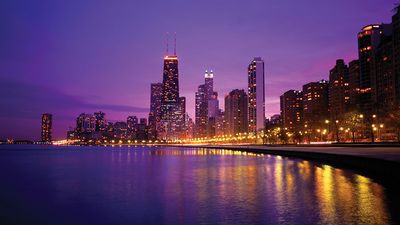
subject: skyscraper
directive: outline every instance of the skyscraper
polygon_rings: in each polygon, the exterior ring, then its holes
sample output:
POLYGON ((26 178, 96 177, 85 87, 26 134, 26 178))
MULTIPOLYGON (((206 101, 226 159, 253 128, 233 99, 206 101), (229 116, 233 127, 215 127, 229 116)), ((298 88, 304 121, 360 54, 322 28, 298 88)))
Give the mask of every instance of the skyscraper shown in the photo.
POLYGON ((130 139, 137 139, 138 137, 138 118, 135 116, 128 116, 127 119, 127 138, 130 139))
POLYGON ((215 135, 217 136, 224 135, 226 131, 226 127, 225 112, 219 110, 218 114, 215 119, 215 135))
POLYGON ((157 134, 161 132, 160 128, 161 116, 161 106, 162 92, 163 84, 161 83, 152 83, 151 86, 150 106, 149 121, 149 138, 151 139, 155 139, 157 138, 157 134))
POLYGON ((248 120, 249 132, 256 133, 259 131, 264 129, 265 125, 265 88, 264 61, 259 57, 255 57, 248 67, 248 112, 249 116, 248 120))
POLYGON ((360 85, 360 69, 359 60, 354 60, 349 63, 349 101, 349 110, 358 110, 359 108, 359 103, 360 85))
POLYGON ((343 59, 337 59, 335 67, 330 70, 329 81, 329 106, 331 118, 332 121, 338 120, 348 109, 349 105, 349 72, 348 68, 343 59))
POLYGON ((137 126, 138 128, 137 135, 139 140, 147 140, 148 138, 147 121, 147 119, 145 118, 140 118, 139 123, 137 126))
POLYGON ((248 97, 245 91, 236 89, 230 92, 225 98, 225 110, 226 130, 226 134, 234 135, 240 133, 248 132, 248 97))
POLYGON ((208 110, 208 118, 215 118, 218 114, 220 110, 219 107, 218 92, 213 92, 213 93, 208 100, 207 108, 208 110))
POLYGON ((170 120, 169 116, 172 116, 174 110, 179 101, 179 82, 178 63, 178 59, 176 55, 171 56, 166 56, 164 59, 163 85, 162 89, 161 108, 162 120, 170 120))
POLYGON ((51 142, 52 140, 52 114, 47 113, 43 113, 45 114, 42 114, 41 136, 41 140, 44 142, 51 142))
MULTIPOLYGON (((164 57, 163 79, 161 95, 161 121, 160 130, 162 130, 162 134, 160 134, 160 139, 174 139, 181 138, 184 133, 185 114, 186 113, 182 111, 185 110, 185 99, 179 96, 179 81, 178 62, 178 58, 175 50, 173 55, 168 55, 164 57)), ((168 48, 167 51, 168 54, 168 48)))
POLYGON ((101 131, 105 131, 107 123, 106 124, 105 113, 101 111, 98 112, 96 112, 94 113, 95 119, 95 131, 99 132, 101 131))
POLYGON ((400 6, 396 6, 395 13, 392 17, 393 33, 393 66, 394 70, 393 72, 395 77, 396 97, 396 104, 398 108, 400 105, 400 6))
POLYGON ((373 94, 376 108, 376 112, 380 118, 386 117, 396 106, 396 78, 394 70, 394 63, 393 32, 393 24, 388 24, 386 25, 382 25, 382 32, 380 38, 380 42, 376 50, 375 55, 375 68, 376 78, 375 91, 373 94))
POLYGON ((207 99, 210 99, 214 91, 213 89, 214 83, 213 85, 213 80, 214 74, 213 76, 213 71, 211 70, 209 74, 207 70, 205 72, 205 85, 207 97, 207 99))
POLYGON ((186 131, 186 135, 185 135, 187 139, 189 139, 193 138, 194 132, 194 123, 192 119, 192 118, 189 117, 187 113, 186 114, 186 125, 185 129, 186 131))
POLYGON ((302 128, 303 106, 303 100, 302 91, 290 90, 286 92, 280 97, 281 120, 282 118, 283 127, 288 129, 291 132, 296 132, 301 130, 302 128))
POLYGON ((358 48, 359 52, 360 72, 360 96, 359 94, 360 111, 365 114, 369 118, 372 113, 376 113, 376 87, 377 89, 376 82, 377 77, 376 68, 376 53, 378 48, 381 43, 383 35, 387 32, 388 24, 373 24, 364 27, 358 34, 358 48))
POLYGON ((207 109, 207 114, 208 118, 215 118, 219 110, 219 104, 218 97, 218 93, 214 91, 214 74, 212 70, 208 73, 207 69, 205 72, 205 89, 206 93, 207 109))
POLYGON ((171 56, 166 56, 164 59, 163 85, 162 92, 162 104, 175 103, 177 103, 179 99, 179 82, 178 61, 178 57, 175 55, 171 56))
POLYGON ((328 99, 328 81, 323 80, 316 82, 311 82, 307 84, 303 85, 303 113, 304 123, 312 132, 316 129, 322 129, 324 125, 324 121, 329 118, 328 99))
POLYGON ((196 119, 195 117, 196 123, 196 136, 199 137, 214 136, 215 132, 213 127, 216 127, 210 124, 215 124, 215 118, 219 112, 219 108, 218 93, 213 91, 214 86, 213 81, 214 75, 212 69, 209 73, 206 69, 204 77, 205 79, 203 84, 199 86, 195 96, 196 102, 196 119))
POLYGON ((177 137, 180 138, 184 138, 185 136, 186 130, 185 132, 186 122, 186 97, 181 96, 179 99, 178 106, 177 104, 178 108, 176 110, 175 115, 176 113, 175 120, 176 121, 175 124, 176 124, 175 131, 177 137))
POLYGON ((96 128, 96 117, 92 114, 81 113, 76 120, 76 137, 79 138, 83 139, 92 138, 92 132, 94 132, 96 128))
POLYGON ((198 86, 198 90, 195 94, 195 136, 198 137, 205 137, 207 136, 207 132, 208 112, 208 108, 207 95, 206 86, 207 85, 203 84, 198 86))

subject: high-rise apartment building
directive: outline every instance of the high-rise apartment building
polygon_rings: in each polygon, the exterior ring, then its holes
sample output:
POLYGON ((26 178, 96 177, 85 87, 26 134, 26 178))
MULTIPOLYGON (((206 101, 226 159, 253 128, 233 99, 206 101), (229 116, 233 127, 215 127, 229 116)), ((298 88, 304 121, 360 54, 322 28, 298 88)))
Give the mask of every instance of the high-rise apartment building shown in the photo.
POLYGON ((375 90, 373 94, 376 108, 373 112, 378 114, 380 118, 384 117, 396 107, 396 78, 394 70, 394 66, 393 25, 391 24, 383 24, 381 26, 382 32, 380 36, 380 42, 375 52, 375 72, 376 76, 375 83, 375 90))
POLYGON ((330 117, 332 121, 338 120, 342 115, 348 111, 350 98, 349 81, 349 70, 343 59, 338 59, 335 66, 330 70, 329 77, 329 103, 330 117))
POLYGON ((249 118, 248 119, 248 127, 249 125, 248 131, 253 133, 257 133, 259 131, 264 129, 265 125, 265 88, 264 61, 259 57, 255 57, 249 65, 248 68, 248 114, 249 118))
POLYGON ((395 13, 392 17, 393 35, 392 39, 393 37, 392 43, 393 41, 393 67, 394 71, 393 71, 395 79, 396 99, 396 106, 399 107, 400 105, 400 6, 396 6, 395 13))
POLYGON ((322 80, 317 82, 311 82, 307 84, 303 85, 303 112, 304 124, 310 129, 322 129, 324 126, 324 121, 329 118, 328 99, 328 90, 329 82, 325 80, 322 80))
POLYGON ((100 132, 101 132, 105 131, 107 123, 105 117, 105 113, 101 111, 97 112, 94 113, 95 121, 95 131, 100 132))
POLYGON ((377 70, 377 51, 382 42, 384 36, 386 36, 390 29, 391 25, 387 24, 373 24, 364 27, 358 34, 358 43, 360 70, 360 83, 359 106, 359 110, 363 113, 369 118, 371 114, 375 114, 377 111, 377 79, 380 79, 377 70))
POLYGON ((128 116, 127 119, 127 138, 130 139, 137 139, 138 137, 137 132, 138 134, 138 118, 135 116, 128 116))
POLYGON ((360 84, 360 67, 359 60, 354 60, 349 63, 349 111, 354 110, 358 110, 359 108, 359 104, 360 84))
POLYGON ((48 113, 44 113, 43 115, 42 113, 41 131, 41 141, 46 142, 51 142, 52 140, 52 114, 48 113))
POLYGON ((225 98, 225 110, 226 130, 226 134, 234 135, 240 133, 248 132, 248 96, 244 90, 235 89, 230 92, 225 98))
POLYGON ((281 115, 280 119, 282 120, 283 127, 287 129, 291 132, 297 132, 301 130, 303 126, 302 124, 303 110, 303 92, 294 90, 290 90, 286 92, 280 97, 280 105, 281 115))

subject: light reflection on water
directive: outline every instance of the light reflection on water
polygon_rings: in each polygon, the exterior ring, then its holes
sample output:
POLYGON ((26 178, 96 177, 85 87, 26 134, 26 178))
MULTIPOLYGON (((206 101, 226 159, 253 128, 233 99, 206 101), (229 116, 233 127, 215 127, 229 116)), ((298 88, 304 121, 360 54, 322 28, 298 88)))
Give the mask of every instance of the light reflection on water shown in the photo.
POLYGON ((35 221, 51 224, 89 223, 98 224, 134 223, 141 224, 305 224, 391 224, 384 188, 369 178, 329 166, 298 159, 228 150, 146 147, 55 147, 50 151, 37 150, 16 151, 0 151, 0 179, 7 182, 1 188, 1 199, 8 200, 13 207, 1 207, 0 215, 13 222, 25 219, 30 222, 35 221), (33 212, 33 216, 28 214, 20 215, 21 212, 33 212), (18 198, 10 198, 14 193, 18 198))

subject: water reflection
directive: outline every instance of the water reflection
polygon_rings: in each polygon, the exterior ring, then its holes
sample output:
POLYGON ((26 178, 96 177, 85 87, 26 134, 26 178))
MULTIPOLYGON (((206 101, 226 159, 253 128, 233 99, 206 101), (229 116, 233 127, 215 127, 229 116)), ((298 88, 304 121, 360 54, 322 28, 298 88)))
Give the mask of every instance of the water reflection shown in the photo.
MULTIPOLYGON (((32 189, 41 191, 36 192, 37 198, 45 198, 50 202, 45 202, 49 208, 56 206, 67 209, 72 206, 85 216, 85 222, 100 224, 108 220, 110 224, 123 223, 152 224, 309 224, 388 224, 392 222, 387 206, 387 200, 384 188, 369 178, 326 165, 314 163, 308 161, 268 155, 220 149, 154 148, 135 147, 98 148, 93 151, 71 151, 67 153, 63 150, 40 155, 28 152, 26 160, 12 160, 0 157, 0 169, 7 171, 7 167, 21 168, 18 175, 22 183, 29 180, 32 189), (29 177, 36 177, 34 183, 29 177)), ((22 198, 28 196, 33 192, 18 191, 22 198)), ((73 221, 81 218, 68 215, 73 221)), ((11 179, 3 174, 2 179, 11 179)))
POLYGON ((221 149, 183 149, 178 148, 174 149, 155 149, 148 151, 128 151, 126 157, 130 158, 132 154, 136 156, 145 157, 179 156, 168 163, 165 184, 165 201, 169 201, 172 195, 177 207, 168 207, 165 217, 172 213, 176 213, 183 223, 187 211, 185 206, 188 196, 193 207, 199 214, 199 221, 207 220, 217 215, 214 222, 223 221, 231 215, 230 211, 248 216, 245 222, 254 223, 261 222, 268 218, 268 215, 273 214, 277 223, 299 219, 304 222, 318 221, 323 224, 346 224, 355 222, 381 224, 389 223, 390 219, 386 208, 384 190, 379 184, 373 182, 368 178, 326 165, 318 165, 302 160, 291 160, 277 156, 268 156, 261 154, 221 149), (205 156, 188 160, 185 156, 205 156), (304 213, 311 213, 315 214, 308 218, 304 218, 304 213))

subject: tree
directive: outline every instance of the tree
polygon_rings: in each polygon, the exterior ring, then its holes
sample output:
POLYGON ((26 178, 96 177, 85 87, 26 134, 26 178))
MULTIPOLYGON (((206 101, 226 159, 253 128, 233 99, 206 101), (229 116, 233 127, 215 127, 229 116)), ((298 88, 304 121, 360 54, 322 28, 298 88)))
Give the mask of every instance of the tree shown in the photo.
POLYGON ((349 129, 349 131, 351 132, 352 138, 352 140, 353 144, 356 140, 355 137, 355 133, 362 129, 363 123, 363 115, 358 113, 357 111, 352 111, 347 113, 343 116, 344 120, 344 124, 345 128, 349 129))

